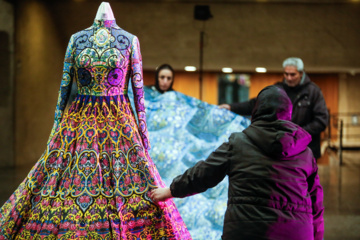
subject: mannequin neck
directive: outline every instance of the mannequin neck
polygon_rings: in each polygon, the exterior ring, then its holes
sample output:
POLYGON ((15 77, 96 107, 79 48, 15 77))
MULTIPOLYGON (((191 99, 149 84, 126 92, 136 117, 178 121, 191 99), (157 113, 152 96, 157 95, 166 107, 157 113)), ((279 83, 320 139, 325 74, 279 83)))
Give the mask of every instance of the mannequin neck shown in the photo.
POLYGON ((107 2, 102 2, 99 7, 96 15, 95 20, 97 20, 102 21, 115 20, 114 15, 109 3, 107 2))

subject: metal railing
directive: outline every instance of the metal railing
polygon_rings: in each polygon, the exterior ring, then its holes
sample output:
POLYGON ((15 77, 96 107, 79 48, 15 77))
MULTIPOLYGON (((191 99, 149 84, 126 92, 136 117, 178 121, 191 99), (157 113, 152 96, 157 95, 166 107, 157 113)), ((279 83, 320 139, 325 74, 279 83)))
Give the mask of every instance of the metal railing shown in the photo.
POLYGON ((343 159, 343 150, 360 150, 360 112, 350 112, 348 113, 334 113, 330 114, 329 123, 327 129, 325 132, 325 139, 327 139, 328 147, 331 149, 338 151, 339 157, 340 165, 342 165, 343 159))

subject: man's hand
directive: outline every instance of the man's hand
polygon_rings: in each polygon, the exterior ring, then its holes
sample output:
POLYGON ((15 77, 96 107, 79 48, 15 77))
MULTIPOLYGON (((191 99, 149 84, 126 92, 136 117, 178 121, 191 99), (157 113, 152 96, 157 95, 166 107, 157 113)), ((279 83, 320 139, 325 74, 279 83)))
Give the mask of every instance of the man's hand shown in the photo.
POLYGON ((230 105, 228 104, 220 104, 222 105, 217 106, 222 109, 226 109, 230 111, 231 109, 230 105))
POLYGON ((150 195, 151 199, 155 202, 164 201, 168 199, 173 197, 169 188, 159 188, 151 190, 150 195))

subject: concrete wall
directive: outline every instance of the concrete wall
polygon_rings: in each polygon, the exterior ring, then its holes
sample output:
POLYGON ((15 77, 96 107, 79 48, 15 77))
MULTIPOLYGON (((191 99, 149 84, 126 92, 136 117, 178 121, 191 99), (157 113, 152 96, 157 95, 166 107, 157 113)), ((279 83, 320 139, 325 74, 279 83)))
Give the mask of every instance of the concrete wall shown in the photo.
POLYGON ((342 119, 344 123, 344 128, 343 132, 344 140, 343 142, 345 146, 353 146, 360 147, 360 99, 359 95, 360 83, 360 74, 353 75, 349 74, 343 74, 340 77, 339 91, 340 93, 338 114, 339 112, 339 119, 342 119), (351 119, 356 118, 357 124, 351 119))
POLYGON ((0 158, 0 167, 5 167, 14 166, 14 127, 13 123, 14 115, 14 106, 13 102, 14 98, 13 64, 14 58, 14 8, 10 3, 0 0, 0 147, 1 151, 0 158))
MULTIPOLYGON (((281 73, 281 61, 288 56, 298 56, 304 59, 306 71, 310 72, 343 73, 360 71, 360 3, 326 3, 331 1, 296 3, 260 3, 245 1, 198 1, 202 4, 209 4, 214 18, 206 22, 194 20, 193 15, 195 1, 124 1, 110 2, 119 26, 139 37, 145 70, 152 70, 157 66, 166 62, 172 64, 176 70, 181 70, 186 65, 199 65, 199 37, 201 29, 205 31, 204 59, 204 70, 215 72, 225 66, 232 67, 239 72, 252 72, 256 66, 266 67, 273 73, 281 73)), ((66 46, 72 34, 91 25, 101 1, 60 1, 18 0, 16 6, 16 66, 15 111, 16 165, 32 164, 38 159, 43 151, 52 126, 58 90, 60 85, 63 60, 66 46)), ((193 87, 188 86, 188 82, 177 82, 177 88, 184 92, 196 89, 197 83, 193 83, 193 87)), ((210 83, 215 83, 216 79, 211 75, 210 83)))
POLYGON ((54 117, 57 95, 60 85, 65 48, 61 46, 68 44, 62 41, 52 15, 44 6, 40 1, 28 1, 17 5, 16 38, 16 56, 17 60, 16 75, 16 111, 15 128, 16 144, 15 148, 16 154, 16 164, 20 165, 33 164, 40 157, 46 146, 47 139, 49 136, 54 117))

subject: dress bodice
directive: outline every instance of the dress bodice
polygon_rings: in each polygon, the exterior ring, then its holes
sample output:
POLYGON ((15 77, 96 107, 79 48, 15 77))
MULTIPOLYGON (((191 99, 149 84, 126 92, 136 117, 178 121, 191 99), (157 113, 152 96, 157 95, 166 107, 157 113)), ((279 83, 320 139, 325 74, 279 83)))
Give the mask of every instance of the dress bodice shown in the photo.
POLYGON ((122 29, 116 25, 115 20, 107 20, 103 21, 95 20, 92 26, 76 33, 71 36, 65 55, 62 80, 57 104, 55 114, 55 121, 51 136, 55 133, 56 129, 63 117, 66 106, 69 100, 72 86, 72 80, 76 81, 78 95, 87 97, 91 96, 91 99, 99 98, 98 100, 112 96, 121 96, 119 100, 127 99, 128 84, 131 82, 134 95, 134 100, 138 121, 138 126, 143 142, 145 148, 149 150, 149 147, 146 124, 142 71, 142 63, 139 40, 136 36, 122 29))
POLYGON ((95 20, 92 26, 86 29, 72 35, 66 54, 65 62, 72 63, 72 67, 69 71, 69 78, 73 77, 76 81, 78 89, 78 93, 82 95, 106 96, 121 95, 127 93, 129 77, 141 77, 141 69, 132 69, 132 64, 141 62, 141 57, 137 37, 127 32, 116 25, 115 20, 109 21, 101 21, 95 20))

